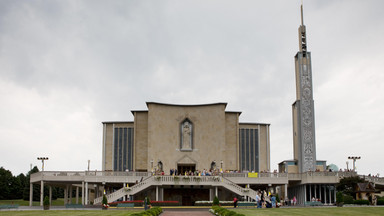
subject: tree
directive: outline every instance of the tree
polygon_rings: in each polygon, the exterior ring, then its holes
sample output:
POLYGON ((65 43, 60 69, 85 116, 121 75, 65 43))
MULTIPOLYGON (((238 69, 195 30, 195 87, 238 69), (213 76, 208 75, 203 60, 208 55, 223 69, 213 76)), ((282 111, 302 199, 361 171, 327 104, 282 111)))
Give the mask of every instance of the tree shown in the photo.
POLYGON ((352 177, 346 177, 342 178, 336 188, 338 190, 336 191, 341 191, 343 194, 353 196, 351 197, 355 197, 355 190, 358 182, 359 183, 364 183, 365 181, 358 176, 354 176, 352 177))
POLYGON ((10 186, 12 185, 13 177, 11 171, 7 170, 2 167, 0 167, 0 200, 9 199, 9 198, 11 194, 11 190, 10 186))
MULTIPOLYGON (((36 165, 32 170, 29 171, 26 177, 26 182, 23 193, 23 199, 25 200, 29 200, 30 190, 30 176, 31 174, 39 172, 39 170, 36 165)), ((40 199, 40 186, 38 185, 33 185, 33 201, 39 201, 40 199)))

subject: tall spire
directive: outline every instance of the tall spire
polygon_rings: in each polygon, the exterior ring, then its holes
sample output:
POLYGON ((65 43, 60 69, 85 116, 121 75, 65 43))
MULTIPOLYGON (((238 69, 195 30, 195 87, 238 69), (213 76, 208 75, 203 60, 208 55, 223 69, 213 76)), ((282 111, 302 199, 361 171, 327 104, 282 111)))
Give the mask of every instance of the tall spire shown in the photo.
POLYGON ((301 24, 298 30, 299 36, 299 51, 295 57, 296 92, 296 100, 292 107, 293 111, 294 145, 294 157, 298 164, 299 173, 316 170, 316 152, 314 106, 313 93, 312 78, 311 53, 307 49, 306 32, 306 28, 304 24, 303 11, 303 5, 301 5, 301 24))
POLYGON ((301 25, 304 26, 303 17, 303 3, 302 1, 301 8, 301 25))
POLYGON ((301 24, 299 28, 299 48, 300 52, 304 52, 303 53, 307 52, 306 34, 306 28, 303 21, 304 20, 303 15, 303 4, 301 4, 301 24))

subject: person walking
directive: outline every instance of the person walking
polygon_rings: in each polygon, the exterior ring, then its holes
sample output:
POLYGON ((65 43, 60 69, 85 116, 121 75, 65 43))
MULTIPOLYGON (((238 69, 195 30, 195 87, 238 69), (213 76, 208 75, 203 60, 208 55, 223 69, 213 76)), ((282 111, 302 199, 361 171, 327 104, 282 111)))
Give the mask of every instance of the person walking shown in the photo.
POLYGON ((261 199, 258 192, 257 194, 256 192, 256 200, 257 208, 261 208, 261 199))
POLYGON ((234 201, 234 208, 238 207, 237 206, 238 199, 235 197, 233 203, 234 201))

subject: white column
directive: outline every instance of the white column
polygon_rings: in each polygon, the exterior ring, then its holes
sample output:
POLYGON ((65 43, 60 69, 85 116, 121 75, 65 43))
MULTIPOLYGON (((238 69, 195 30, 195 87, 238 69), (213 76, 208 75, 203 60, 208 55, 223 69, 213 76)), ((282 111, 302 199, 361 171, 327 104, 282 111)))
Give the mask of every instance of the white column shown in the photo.
POLYGON ((41 185, 40 196, 40 206, 43 206, 44 192, 44 183, 45 182, 41 181, 41 185))
POLYGON ((72 195, 73 189, 72 185, 70 185, 69 194, 69 204, 72 204, 72 195))
POLYGON ((317 200, 317 185, 315 183, 314 188, 314 192, 315 196, 314 196, 317 200))
POLYGON ((324 189, 324 204, 328 203, 327 202, 326 189, 327 186, 325 184, 324 189))
POLYGON ((306 195, 306 190, 307 186, 305 185, 303 185, 304 189, 304 203, 302 204, 305 204, 307 196, 306 195))
POLYGON ((164 201, 164 188, 160 188, 160 201, 164 201))
POLYGON ((85 196, 85 185, 83 180, 82 185, 82 205, 85 205, 85 198, 84 200, 85 196))
POLYGON ((85 205, 88 205, 88 194, 89 192, 88 189, 89 191, 88 186, 88 182, 85 182, 85 205))
POLYGON ((49 186, 49 202, 51 206, 52 204, 52 188, 53 187, 49 186))
POLYGON ((79 200, 79 187, 76 187, 76 204, 78 204, 79 200))
POLYGON ((215 196, 218 197, 218 187, 216 185, 215 190, 215 196))
POLYGON ((67 203, 68 197, 68 185, 66 185, 64 189, 64 205, 69 204, 67 203))
POLYGON ((33 200, 33 185, 34 184, 30 183, 30 191, 29 202, 29 206, 32 206, 33 200))
POLYGON ((214 193, 212 188, 210 188, 209 191, 209 200, 212 201, 213 201, 213 193, 214 193))
POLYGON ((334 184, 334 202, 336 202, 336 186, 334 184))
POLYGON ((322 203, 322 190, 321 192, 322 185, 318 185, 320 186, 319 191, 319 197, 320 195, 319 199, 321 200, 322 203))
POLYGON ((329 204, 331 204, 331 187, 329 185, 329 204))
POLYGON ((159 188, 160 187, 156 186, 156 201, 159 201, 159 188))
POLYGON ((284 186, 284 191, 285 189, 284 194, 284 201, 286 197, 287 199, 288 195, 288 188, 286 183, 284 186))
POLYGON ((312 185, 310 183, 309 188, 310 196, 310 200, 309 201, 313 200, 312 199, 312 185))

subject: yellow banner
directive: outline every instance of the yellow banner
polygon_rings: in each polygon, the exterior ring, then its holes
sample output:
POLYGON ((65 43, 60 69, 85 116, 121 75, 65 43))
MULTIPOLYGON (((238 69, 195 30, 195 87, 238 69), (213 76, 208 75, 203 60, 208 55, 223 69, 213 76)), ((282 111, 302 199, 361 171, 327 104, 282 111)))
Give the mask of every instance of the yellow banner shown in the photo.
POLYGON ((248 177, 251 178, 258 178, 258 173, 257 172, 255 173, 248 173, 248 177))

